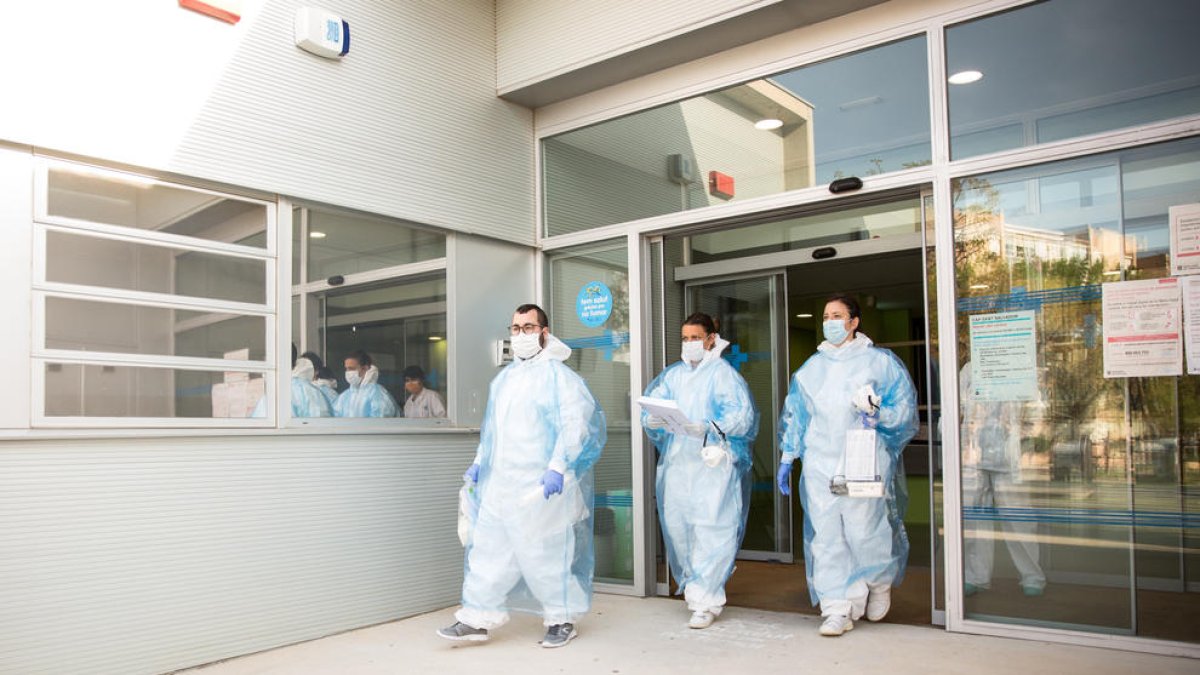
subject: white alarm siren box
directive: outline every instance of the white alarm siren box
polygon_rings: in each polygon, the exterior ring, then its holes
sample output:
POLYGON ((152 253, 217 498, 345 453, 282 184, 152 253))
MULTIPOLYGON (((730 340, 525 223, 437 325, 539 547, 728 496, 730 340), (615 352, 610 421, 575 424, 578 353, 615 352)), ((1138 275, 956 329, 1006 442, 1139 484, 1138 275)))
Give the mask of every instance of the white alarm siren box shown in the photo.
POLYGON ((348 23, 333 13, 319 8, 305 7, 297 10, 295 21, 295 42, 297 46, 311 53, 327 58, 340 58, 349 52, 350 38, 348 23))

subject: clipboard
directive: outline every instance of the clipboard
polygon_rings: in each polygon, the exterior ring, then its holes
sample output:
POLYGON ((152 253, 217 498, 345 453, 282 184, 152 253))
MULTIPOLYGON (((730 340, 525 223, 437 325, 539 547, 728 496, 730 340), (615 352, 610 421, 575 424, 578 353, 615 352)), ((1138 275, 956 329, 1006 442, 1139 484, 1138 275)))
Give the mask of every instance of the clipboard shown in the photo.
POLYGON ((659 417, 665 420, 668 431, 676 435, 686 434, 685 426, 692 422, 681 410, 676 402, 672 400, 641 396, 636 401, 648 414, 659 417))
POLYGON ((876 444, 876 431, 872 429, 856 429, 847 432, 843 463, 846 492, 846 496, 854 498, 883 498, 883 484, 878 472, 876 444))

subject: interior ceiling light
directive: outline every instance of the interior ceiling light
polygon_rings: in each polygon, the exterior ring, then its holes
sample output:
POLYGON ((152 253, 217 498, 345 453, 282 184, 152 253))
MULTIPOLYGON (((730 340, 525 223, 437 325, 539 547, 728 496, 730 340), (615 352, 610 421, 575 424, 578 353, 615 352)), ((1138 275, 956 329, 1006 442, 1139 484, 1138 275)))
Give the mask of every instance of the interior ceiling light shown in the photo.
POLYGON ((322 239, 326 237, 326 233, 319 231, 314 231, 309 232, 309 237, 313 239, 322 239))
POLYGON ((429 341, 435 342, 440 341, 443 339, 441 336, 435 335, 430 335, 428 338, 429 341))
POLYGON ((881 96, 875 95, 842 103, 838 105, 838 110, 845 111, 861 107, 879 104, 883 100, 881 96))
POLYGON ((975 70, 965 70, 952 74, 948 79, 948 83, 959 85, 972 83, 980 80, 983 76, 982 72, 975 70))
POLYGON ((808 318, 812 318, 813 316, 812 314, 808 313, 801 313, 803 314, 798 314, 797 313, 796 318, 802 318, 800 319, 808 318))
POLYGON ((772 130, 777 129, 783 126, 783 121, 776 118, 765 118, 754 123, 755 128, 761 130, 772 130))

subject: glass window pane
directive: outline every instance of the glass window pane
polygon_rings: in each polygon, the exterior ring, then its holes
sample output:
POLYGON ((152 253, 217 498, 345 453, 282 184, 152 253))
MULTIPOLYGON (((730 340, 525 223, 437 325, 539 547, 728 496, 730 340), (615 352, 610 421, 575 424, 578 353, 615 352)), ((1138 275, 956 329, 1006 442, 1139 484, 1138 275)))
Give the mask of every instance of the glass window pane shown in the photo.
POLYGON ((307 281, 323 280, 335 275, 346 275, 445 257, 445 236, 439 233, 416 229, 394 220, 313 210, 308 211, 307 271, 307 281))
POLYGON ((420 401, 414 400, 409 410, 423 417, 445 417, 447 376, 446 284, 443 272, 434 276, 309 295, 316 310, 309 314, 318 339, 307 348, 318 353, 336 379, 336 389, 342 405, 335 405, 335 413, 341 417, 402 417, 408 397, 423 396, 420 401), (362 358, 355 358, 356 352, 364 352, 376 370, 376 387, 361 385, 354 392, 346 380, 347 360, 353 358, 360 367, 362 358), (420 390, 413 386, 407 391, 405 373, 409 367, 420 368, 422 381, 420 390))
POLYGON ((547 255, 548 302, 546 306, 551 332, 573 349, 567 364, 583 377, 605 413, 609 440, 595 467, 595 537, 597 581, 630 585, 633 579, 633 535, 631 429, 630 416, 630 368, 627 246, 622 240, 555 251, 547 255), (577 312, 577 299, 597 284, 604 284, 612 294, 612 309, 608 317, 580 316, 577 312))
POLYGON ((954 181, 955 246, 962 434, 964 557, 966 616, 1200 642, 1195 622, 1182 620, 1196 603, 1188 575, 1197 565, 1191 526, 1197 503, 1186 498, 1197 479, 1197 376, 1104 378, 1102 285, 1127 279, 1152 279, 1169 275, 1168 208, 1195 202, 1200 182, 1200 138, 1188 140, 954 181), (971 334, 970 319, 1006 312, 1024 313, 1032 319, 1037 357, 1032 369, 1037 391, 1024 396, 1012 389, 979 386, 984 337, 971 334))
POLYGON ((1161 0, 1150 4, 1113 0, 1049 0, 951 27, 946 30, 949 113, 952 155, 956 159, 1200 113, 1200 60, 1195 57, 1195 27, 1200 24, 1200 4, 1190 0, 1161 0), (970 80, 956 85, 958 78, 970 80))
POLYGON ((822 184, 844 176, 869 176, 930 163, 931 157, 925 37, 918 36, 547 138, 543 143, 546 227, 549 236, 822 184), (725 175, 732 183, 711 175, 711 171, 725 175))
POLYGON ((266 261, 192 251, 49 231, 47 235, 47 281, 204 298, 262 304, 266 302, 266 261))
POLYGON ((266 248, 267 205, 156 183, 146 179, 115 173, 103 173, 81 168, 53 166, 48 171, 47 211, 49 215, 223 242, 266 248))
POLYGON ((113 365, 90 365, 47 363, 45 367, 45 408, 47 417, 144 417, 167 418, 244 418, 265 416, 265 379, 259 374, 113 365))
POLYGON ((692 263, 698 263, 770 253, 920 232, 922 224, 919 199, 914 199, 840 210, 832 212, 778 220, 729 230, 690 236, 692 263))
POLYGON ((53 297, 46 298, 46 348, 152 355, 261 360, 265 359, 266 319, 262 317, 210 312, 203 312, 53 297))

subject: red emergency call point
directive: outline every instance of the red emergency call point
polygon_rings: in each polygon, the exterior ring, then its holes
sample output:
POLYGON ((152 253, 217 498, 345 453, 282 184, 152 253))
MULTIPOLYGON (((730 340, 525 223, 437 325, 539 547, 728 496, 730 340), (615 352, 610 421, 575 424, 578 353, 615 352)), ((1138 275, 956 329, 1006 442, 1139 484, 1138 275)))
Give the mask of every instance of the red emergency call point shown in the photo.
POLYGON ((723 199, 730 199, 734 197, 734 178, 730 176, 717 171, 709 171, 708 184, 710 194, 723 199))

